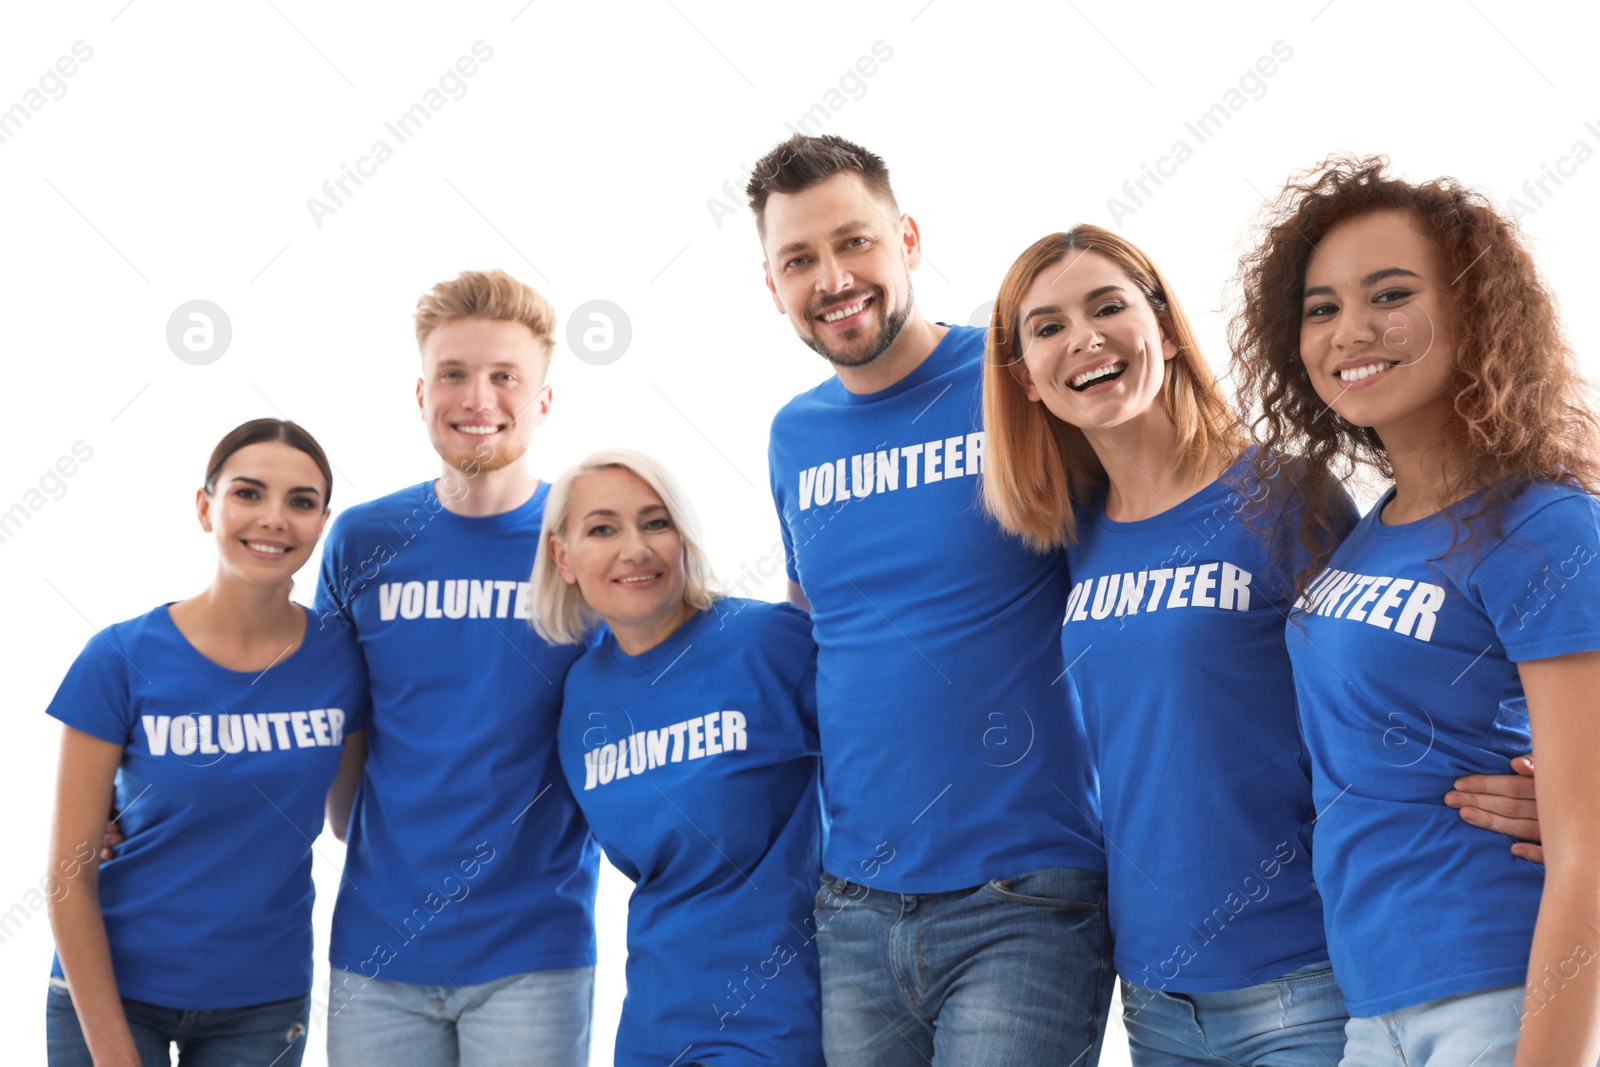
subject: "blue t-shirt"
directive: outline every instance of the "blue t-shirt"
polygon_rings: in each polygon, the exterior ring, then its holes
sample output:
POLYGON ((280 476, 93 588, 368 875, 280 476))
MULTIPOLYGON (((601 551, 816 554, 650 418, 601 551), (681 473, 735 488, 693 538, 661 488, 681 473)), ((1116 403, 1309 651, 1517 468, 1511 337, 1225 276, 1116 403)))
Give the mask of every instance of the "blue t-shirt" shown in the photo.
POLYGON ((320 623, 310 612, 302 645, 265 671, 239 672, 215 664, 187 641, 163 606, 97 633, 74 662, 46 711, 67 726, 125 749, 115 780, 115 804, 124 841, 99 868, 98 887, 119 995, 171 1008, 202 1010, 240 1007, 307 995, 312 986, 312 843, 323 827, 326 794, 336 773, 346 735, 366 727, 366 678, 358 647, 347 625, 337 618, 320 623))
MULTIPOLYGON (((1302 509, 1296 501, 1258 519, 1248 514, 1268 487, 1253 474, 1253 454, 1245 455, 1217 480, 1174 508, 1144 520, 1118 523, 1105 517, 1104 494, 1080 512, 1079 541, 1067 551, 1073 586, 1062 631, 1063 652, 1079 693, 1100 780, 1116 967, 1125 978, 1152 988, 1190 993, 1243 989, 1328 957, 1310 857, 1312 795, 1296 719, 1294 684, 1283 637, 1294 573, 1305 561, 1297 540, 1302 509)), ((1346 497, 1347 512, 1336 533, 1342 534, 1356 518, 1346 497)))
POLYGON ((1319 814, 1314 837, 1314 867, 1325 904, 1330 954, 1352 1015, 1369 1016, 1455 994, 1525 981, 1544 869, 1512 855, 1506 838, 1466 825, 1441 799, 1462 774, 1506 774, 1509 759, 1530 750, 1529 720, 1517 663, 1600 648, 1600 501, 1574 488, 1541 484, 1528 487, 1505 508, 1500 538, 1480 523, 1484 539, 1444 555, 1458 529, 1451 517, 1472 513, 1477 497, 1411 524, 1383 525, 1378 518, 1392 491, 1364 517, 1302 599, 1287 632, 1319 814))
POLYGON ((725 597, 687 621, 663 643, 635 657, 622 652, 610 634, 574 665, 567 678, 559 744, 568 781, 611 861, 637 884, 629 902, 627 990, 615 1046, 620 1067, 655 1067, 673 1061, 733 1062, 791 1067, 822 1066, 820 994, 813 908, 820 871, 820 809, 814 694, 816 653, 806 615, 791 606, 725 597))
POLYGON ((466 517, 447 511, 429 481, 348 509, 333 524, 324 550, 317 606, 330 613, 344 605, 357 631, 370 678, 373 708, 366 765, 351 814, 345 875, 333 918, 330 958, 335 967, 414 985, 475 984, 526 972, 590 966, 596 961, 593 915, 598 851, 557 764, 555 738, 564 676, 581 649, 548 645, 531 630, 529 583, 548 485, 516 510, 490 517, 466 517))
POLYGON ((769 470, 791 577, 808 596, 819 651, 817 693, 829 828, 823 862, 830 873, 875 888, 904 893, 948 892, 1044 868, 1063 866, 1104 870, 1096 790, 1077 699, 1067 679, 1057 633, 1069 590, 1064 555, 1034 552, 1001 531, 982 505, 977 475, 982 472, 981 383, 984 330, 955 325, 917 369, 890 388, 868 395, 850 394, 835 377, 793 399, 773 419, 769 470))

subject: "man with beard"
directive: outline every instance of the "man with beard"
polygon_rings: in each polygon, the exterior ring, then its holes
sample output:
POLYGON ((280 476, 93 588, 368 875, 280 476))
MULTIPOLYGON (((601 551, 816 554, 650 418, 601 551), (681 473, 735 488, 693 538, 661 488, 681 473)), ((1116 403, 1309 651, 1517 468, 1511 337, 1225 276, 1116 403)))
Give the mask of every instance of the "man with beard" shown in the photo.
POLYGON ((757 164, 747 190, 763 247, 768 289, 800 338, 833 365, 834 377, 784 406, 771 425, 770 471, 795 602, 811 610, 818 651, 818 711, 830 829, 818 906, 826 1053, 830 1066, 1096 1062, 1112 989, 1103 850, 1080 710, 1065 671, 1058 634, 1069 589, 1063 556, 1037 554, 1003 534, 983 509, 976 476, 982 472, 981 381, 985 330, 929 322, 917 310, 909 278, 923 254, 917 224, 899 212, 882 158, 840 138, 794 136, 757 164))
POLYGON ((414 320, 423 364, 416 401, 442 465, 440 476, 345 511, 326 538, 316 606, 325 613, 342 612, 354 622, 366 660, 374 709, 364 753, 349 745, 329 805, 330 825, 350 843, 333 921, 328 1060, 344 1067, 387 1067, 447 1063, 471 1067, 587 1064, 595 953, 593 908, 598 852, 557 764, 554 743, 564 675, 582 648, 550 646, 531 631, 529 583, 548 487, 529 472, 523 456, 552 399, 545 377, 554 343, 555 313, 545 298, 501 271, 468 272, 423 294, 414 320))

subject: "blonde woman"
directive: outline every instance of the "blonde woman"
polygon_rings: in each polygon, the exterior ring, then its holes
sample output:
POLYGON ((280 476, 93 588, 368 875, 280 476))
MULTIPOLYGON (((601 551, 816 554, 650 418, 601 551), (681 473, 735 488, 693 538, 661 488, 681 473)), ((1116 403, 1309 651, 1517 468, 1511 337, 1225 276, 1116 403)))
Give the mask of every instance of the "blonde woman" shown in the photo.
POLYGON ((550 494, 533 576, 535 629, 552 644, 579 645, 606 629, 567 675, 557 749, 571 790, 611 862, 637 883, 629 904, 627 992, 616 1042, 616 1063, 625 1067, 724 1062, 821 1067, 820 1000, 812 907, 820 866, 820 812, 814 690, 816 654, 807 617, 792 606, 717 595, 695 515, 676 483, 658 463, 637 451, 613 449, 594 454, 558 479, 550 494))

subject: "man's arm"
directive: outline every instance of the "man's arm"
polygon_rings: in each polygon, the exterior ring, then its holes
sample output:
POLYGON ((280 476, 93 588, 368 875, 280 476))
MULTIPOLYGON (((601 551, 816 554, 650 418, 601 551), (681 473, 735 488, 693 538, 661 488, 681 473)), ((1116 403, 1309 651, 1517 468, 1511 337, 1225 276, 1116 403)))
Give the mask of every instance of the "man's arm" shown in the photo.
POLYGON ((326 798, 326 814, 328 825, 336 838, 342 842, 347 840, 348 823, 354 797, 362 776, 367 750, 364 731, 358 731, 345 736, 339 767, 326 798))
POLYGON ((811 610, 811 604, 798 582, 791 579, 788 582, 788 601, 792 604, 809 614, 811 610))
POLYGON ((1461 817, 1472 825, 1517 839, 1510 849, 1515 856, 1543 865, 1542 834, 1537 810, 1533 759, 1530 753, 1510 760, 1514 773, 1509 775, 1471 775, 1456 779, 1453 790, 1443 798, 1447 805, 1458 809, 1461 817))

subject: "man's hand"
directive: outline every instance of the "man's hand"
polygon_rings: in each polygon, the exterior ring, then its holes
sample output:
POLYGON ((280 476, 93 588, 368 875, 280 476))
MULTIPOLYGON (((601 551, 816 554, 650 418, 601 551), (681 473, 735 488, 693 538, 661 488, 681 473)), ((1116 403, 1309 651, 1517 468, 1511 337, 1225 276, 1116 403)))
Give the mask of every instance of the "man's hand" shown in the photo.
POLYGON ((102 862, 112 859, 115 855, 115 848, 125 841, 115 821, 107 821, 104 831, 100 856, 102 862))
POLYGON ((1454 790, 1446 794, 1444 803, 1459 810, 1461 817, 1473 825, 1519 839, 1511 848, 1514 855, 1542 865, 1544 861, 1537 810, 1533 761, 1530 754, 1510 760, 1514 775, 1472 775, 1461 777, 1454 782, 1454 790))

